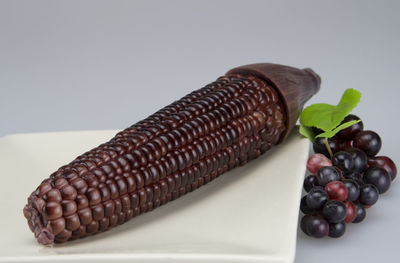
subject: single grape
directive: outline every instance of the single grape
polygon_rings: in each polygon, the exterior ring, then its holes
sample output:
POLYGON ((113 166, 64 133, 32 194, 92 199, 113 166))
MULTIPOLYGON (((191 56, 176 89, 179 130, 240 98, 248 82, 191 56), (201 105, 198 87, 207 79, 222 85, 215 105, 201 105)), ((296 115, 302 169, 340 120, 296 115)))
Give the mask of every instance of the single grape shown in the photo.
POLYGON ((397 174, 397 168, 395 164, 389 157, 385 156, 377 156, 372 158, 371 157, 368 161, 368 164, 371 166, 376 166, 385 169, 390 176, 392 181, 394 180, 397 174))
POLYGON ((300 209, 304 214, 309 214, 313 212, 314 210, 308 207, 307 202, 306 204, 306 199, 307 195, 306 195, 301 198, 300 209))
POLYGON ((349 148, 345 150, 350 154, 351 154, 353 161, 353 171, 362 172, 367 168, 368 157, 367 156, 362 150, 355 148, 349 148))
POLYGON ((377 189, 374 185, 370 184, 364 184, 364 185, 360 187, 360 194, 359 199, 358 199, 361 204, 365 206, 371 206, 375 204, 378 200, 379 196, 379 193, 377 189))
POLYGON ((337 167, 342 171, 345 173, 350 171, 353 170, 354 164, 352 156, 350 153, 343 151, 338 151, 340 152, 336 152, 333 157, 332 160, 333 165, 337 167))
POLYGON ((379 135, 373 131, 372 131, 366 130, 368 131, 362 131, 357 134, 354 139, 353 143, 353 147, 358 148, 363 151, 369 156, 372 157, 376 155, 379 151, 382 143, 379 135))
POLYGON ((322 212, 322 214, 326 219, 329 223, 338 223, 346 219, 347 210, 346 206, 343 202, 336 200, 328 200, 323 207, 322 212))
MULTIPOLYGON (((330 156, 325 144, 325 138, 319 137, 320 138, 316 138, 313 144, 313 149, 315 153, 320 153, 324 155, 329 158, 330 158, 330 156)), ((338 138, 330 138, 329 140, 328 138, 328 143, 333 153, 334 153, 339 150, 340 142, 336 139, 338 138)))
POLYGON ((350 223, 355 219, 356 215, 356 208, 353 202, 346 200, 344 203, 346 207, 347 211, 346 217, 344 221, 346 222, 344 223, 350 223))
POLYGON ((318 180, 316 176, 314 175, 310 175, 305 178, 303 183, 303 187, 306 192, 309 192, 314 186, 318 186, 318 180))
POLYGON ((358 223, 362 221, 363 221, 366 216, 366 210, 362 204, 358 203, 354 203, 356 210, 356 216, 354 220, 353 219, 352 223, 358 223))
POLYGON ((360 188, 359 184, 355 181, 351 179, 347 179, 343 180, 343 182, 346 187, 348 191, 347 199, 352 202, 356 201, 358 198, 360 194, 360 188))
POLYGON ((341 222, 337 223, 330 223, 329 226, 329 231, 328 236, 331 237, 336 238, 340 237, 344 234, 346 229, 346 225, 345 222, 341 222))
MULTIPOLYGON (((343 140, 349 140, 353 139, 355 135, 361 131, 363 131, 364 126, 362 121, 359 122, 349 127, 338 132, 337 134, 338 138, 342 139, 343 140)), ((342 122, 343 123, 355 120, 359 120, 361 119, 357 116, 352 114, 347 115, 345 118, 342 122)))
POLYGON ((391 178, 384 168, 376 167, 371 167, 369 168, 368 168, 363 177, 363 181, 367 184, 371 184, 375 186, 378 190, 379 194, 385 193, 390 187, 391 183, 391 178))
POLYGON ((307 225, 308 225, 311 223, 308 221, 312 220, 312 215, 310 214, 305 214, 307 215, 303 216, 300 222, 300 227, 303 232, 307 235, 310 236, 310 234, 309 234, 307 229, 307 225))
POLYGON ((311 172, 309 173, 316 174, 318 170, 322 167, 327 166, 332 166, 332 161, 322 154, 318 153, 316 153, 311 155, 307 162, 307 169, 311 172))
POLYGON ((317 210, 321 208, 325 204, 328 199, 328 195, 321 186, 317 186, 313 188, 312 188, 306 196, 306 202, 307 206, 311 209, 317 210))
POLYGON ((325 166, 327 167, 321 167, 318 171, 316 175, 320 186, 324 186, 328 183, 332 181, 339 181, 341 177, 335 168, 336 167, 329 166, 325 166))
POLYGON ((342 201, 346 200, 348 196, 348 190, 344 183, 340 181, 332 181, 325 185, 325 191, 327 192, 329 199, 333 200, 337 200, 342 201))
POLYGON ((301 225, 300 224, 301 228, 307 235, 317 238, 321 238, 328 235, 329 231, 329 225, 325 219, 320 215, 316 214, 308 214, 310 215, 306 215, 302 218, 301 225))

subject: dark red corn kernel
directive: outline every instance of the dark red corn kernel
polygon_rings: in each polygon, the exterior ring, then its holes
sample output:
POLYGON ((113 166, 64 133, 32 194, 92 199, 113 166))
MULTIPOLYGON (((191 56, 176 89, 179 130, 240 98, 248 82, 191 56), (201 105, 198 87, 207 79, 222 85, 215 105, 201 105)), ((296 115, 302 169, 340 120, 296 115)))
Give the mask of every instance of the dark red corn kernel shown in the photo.
POLYGON ((69 200, 64 200, 61 202, 63 214, 64 217, 74 214, 77 210, 77 205, 75 201, 69 200))
POLYGON ((75 200, 77 204, 77 209, 80 210, 84 208, 88 207, 89 203, 87 197, 84 195, 77 195, 77 198, 75 200))
POLYGON ((103 203, 104 207, 104 215, 105 217, 109 217, 114 214, 115 209, 115 205, 114 201, 110 200, 108 201, 103 203))
POLYGON ((53 220, 49 220, 52 231, 53 234, 56 235, 58 234, 65 229, 66 223, 65 218, 61 217, 60 218, 53 220))
POLYGON ((124 212, 128 211, 131 207, 131 201, 129 195, 126 194, 122 196, 121 197, 122 211, 124 212))
MULTIPOLYGON (((45 201, 49 202, 53 201, 59 203, 63 200, 62 199, 61 193, 58 189, 54 188, 49 191, 43 196, 42 196, 45 201)), ((40 194, 39 197, 41 196, 40 194)))
POLYGON ((69 230, 74 231, 78 229, 80 225, 80 222, 79 217, 76 213, 65 217, 65 227, 69 230))
POLYGON ((101 220, 104 216, 105 212, 104 214, 104 208, 102 204, 99 204, 91 207, 93 218, 93 219, 97 221, 97 220, 101 220))
POLYGON ((116 199, 114 200, 115 208, 114 213, 117 214, 121 212, 122 210, 122 204, 120 199, 116 199))
POLYGON ((118 190, 118 186, 116 184, 114 180, 110 180, 110 179, 106 181, 106 184, 109 189, 111 195, 111 199, 113 199, 118 198, 119 194, 118 190))
POLYGON ((89 206, 92 206, 100 203, 102 198, 101 195, 100 191, 96 188, 89 188, 86 194, 87 197, 89 202, 89 206))
POLYGON ((131 201, 131 208, 134 209, 138 207, 139 205, 139 197, 137 193, 135 192, 130 195, 131 201))
POLYGON ((86 225, 93 221, 92 217, 92 213, 90 209, 91 208, 86 208, 78 210, 78 214, 80 221, 82 225, 86 225))

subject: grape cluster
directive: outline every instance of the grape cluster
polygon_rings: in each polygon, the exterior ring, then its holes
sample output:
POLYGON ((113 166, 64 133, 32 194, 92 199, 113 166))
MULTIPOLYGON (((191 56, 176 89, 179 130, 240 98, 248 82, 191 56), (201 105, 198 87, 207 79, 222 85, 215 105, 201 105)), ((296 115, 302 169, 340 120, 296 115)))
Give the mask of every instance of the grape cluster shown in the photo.
MULTIPOLYGON (((387 156, 376 156, 380 149, 382 144, 380 136, 373 131, 364 130, 363 122, 361 121, 341 131, 327 142, 333 155, 331 157, 324 138, 317 138, 313 144, 314 153, 307 162, 307 169, 311 174, 304 179, 304 190, 308 193, 301 198, 300 209, 304 214, 299 226, 306 235, 318 238, 328 236, 336 238, 342 236, 345 232, 347 223, 360 223, 366 216, 366 210, 377 202, 380 194, 387 192, 397 173, 396 164, 387 156)), ((349 114, 343 122, 361 119, 357 116, 349 114)))

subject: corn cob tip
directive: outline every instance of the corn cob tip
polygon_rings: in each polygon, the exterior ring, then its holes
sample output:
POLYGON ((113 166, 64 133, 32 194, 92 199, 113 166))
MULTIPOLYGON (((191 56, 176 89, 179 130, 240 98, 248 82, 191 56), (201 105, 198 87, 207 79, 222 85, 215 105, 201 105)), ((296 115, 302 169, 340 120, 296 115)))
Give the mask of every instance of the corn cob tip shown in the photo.
POLYGON ((319 75, 314 72, 316 71, 314 71, 310 68, 305 68, 302 70, 310 74, 313 79, 315 82, 315 87, 319 88, 318 89, 316 92, 318 91, 321 83, 321 79, 319 75))
POLYGON ((279 142, 281 142, 285 139, 296 124, 301 111, 302 111, 304 104, 315 94, 320 90, 321 78, 311 68, 300 69, 284 65, 269 63, 259 63, 255 64, 246 65, 231 69, 225 75, 235 74, 252 75, 262 78, 274 87, 279 94, 284 104, 286 112, 286 124, 287 128, 280 138, 279 142))
POLYGON ((24 215, 28 222, 29 227, 34 234, 38 242, 43 245, 49 245, 53 243, 55 236, 52 231, 50 223, 46 220, 45 207, 45 202, 32 194, 28 199, 28 204, 26 204, 23 210, 24 215))

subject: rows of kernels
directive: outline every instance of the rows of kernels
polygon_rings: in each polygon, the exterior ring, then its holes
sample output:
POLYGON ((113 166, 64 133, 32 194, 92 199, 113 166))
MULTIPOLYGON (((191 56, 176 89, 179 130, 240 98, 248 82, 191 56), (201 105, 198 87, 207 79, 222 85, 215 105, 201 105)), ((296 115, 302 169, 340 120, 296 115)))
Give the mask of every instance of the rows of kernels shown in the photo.
POLYGON ((255 77, 234 75, 223 77, 201 89, 191 93, 136 124, 120 132, 111 140, 80 156, 69 164, 62 167, 41 184, 34 194, 46 202, 45 212, 43 220, 49 222, 55 235, 55 242, 62 242, 98 233, 125 222, 131 218, 168 202, 207 183, 226 171, 257 157, 279 141, 280 136, 285 129, 285 116, 282 105, 275 90, 265 82, 255 77))

